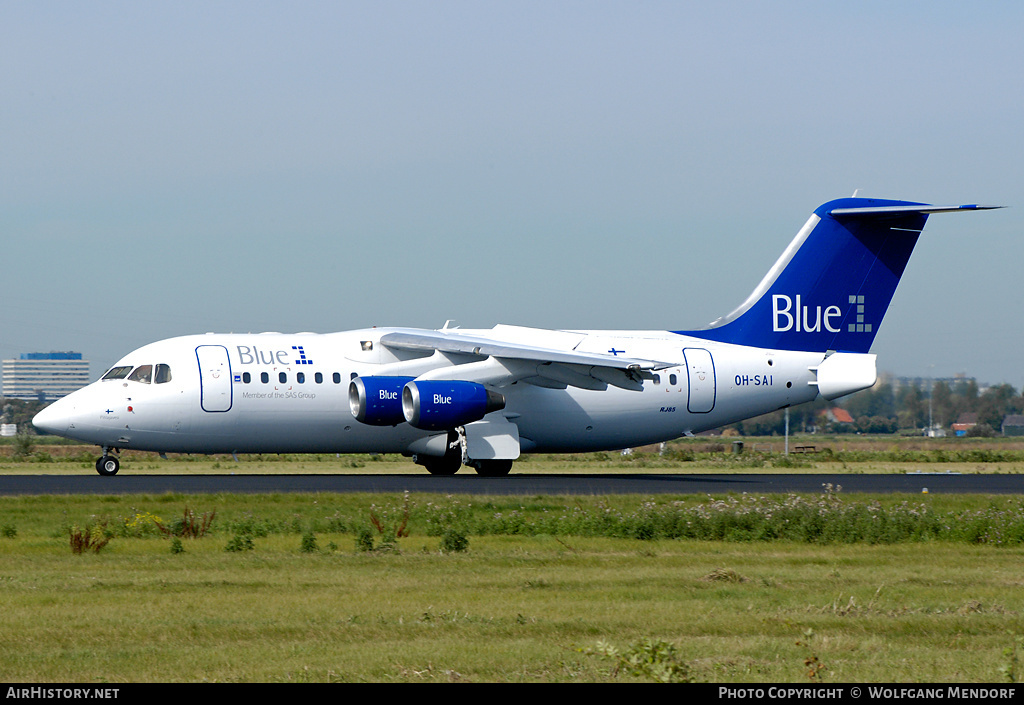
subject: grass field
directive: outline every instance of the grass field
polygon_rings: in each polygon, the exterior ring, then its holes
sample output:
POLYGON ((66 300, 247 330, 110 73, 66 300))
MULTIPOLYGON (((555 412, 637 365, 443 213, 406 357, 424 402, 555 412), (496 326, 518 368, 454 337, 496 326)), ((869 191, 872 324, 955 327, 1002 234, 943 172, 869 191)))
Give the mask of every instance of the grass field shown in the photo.
MULTIPOLYGON (((1024 505, 1020 498, 935 495, 906 497, 474 497, 334 495, 190 496, 0 497, 0 681, 85 683, 196 682, 616 682, 666 680, 717 682, 1004 682, 1020 679, 1024 632, 1024 505), (197 524, 211 522, 202 538, 174 537, 197 524), (72 537, 85 549, 74 554, 72 537)), ((730 439, 690 439, 633 452, 524 457, 513 472, 1022 472, 1024 443, 1006 439, 796 438, 790 444, 813 447, 813 452, 782 454, 782 439, 744 439, 744 453, 733 453, 730 439)), ((257 473, 424 472, 405 458, 360 456, 160 457, 126 451, 121 473, 257 473)), ((97 449, 36 439, 31 446, 0 443, 0 474, 92 474, 97 449)))
POLYGON ((946 496, 804 498, 785 519, 778 503, 758 506, 764 521, 790 522, 802 516, 818 526, 829 508, 869 507, 896 522, 931 515, 945 523, 977 524, 979 515, 998 528, 937 541, 916 530, 887 544, 823 530, 803 540, 766 538, 764 530, 731 519, 724 540, 664 539, 662 529, 636 531, 635 516, 715 508, 744 517, 740 499, 692 497, 639 498, 530 498, 326 495, 162 496, 0 497, 0 681, 85 683, 174 682, 620 682, 668 679, 721 682, 996 682, 1019 679, 1024 625, 1024 512, 1020 499, 946 496), (98 549, 72 553, 72 536, 110 541, 98 549), (159 526, 179 534, 212 518, 202 538, 167 537, 159 526), (452 526, 469 546, 449 539, 452 526))

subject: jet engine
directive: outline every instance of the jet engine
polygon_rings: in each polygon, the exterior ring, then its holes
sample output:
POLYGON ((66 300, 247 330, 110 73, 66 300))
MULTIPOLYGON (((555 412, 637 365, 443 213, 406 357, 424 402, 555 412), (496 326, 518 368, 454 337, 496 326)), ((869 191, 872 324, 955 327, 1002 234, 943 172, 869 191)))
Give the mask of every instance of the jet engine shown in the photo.
POLYGON ((487 389, 481 384, 464 381, 437 381, 423 380, 407 382, 402 393, 402 407, 405 420, 415 427, 426 430, 441 430, 452 429, 479 420, 489 413, 505 408, 505 399, 502 395, 487 389))
POLYGON ((402 404, 402 391, 405 385, 414 378, 403 376, 368 376, 354 378, 349 385, 349 401, 352 414, 359 422, 376 426, 393 426, 405 422, 402 404))

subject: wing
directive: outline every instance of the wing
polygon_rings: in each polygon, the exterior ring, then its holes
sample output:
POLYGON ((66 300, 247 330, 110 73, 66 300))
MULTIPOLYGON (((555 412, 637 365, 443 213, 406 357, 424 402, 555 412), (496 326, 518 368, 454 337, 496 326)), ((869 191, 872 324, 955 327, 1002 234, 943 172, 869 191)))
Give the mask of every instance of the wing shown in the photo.
POLYGON ((522 382, 544 387, 564 389, 568 386, 604 391, 609 384, 627 390, 642 391, 644 379, 652 379, 652 371, 672 366, 666 362, 593 353, 585 353, 543 345, 555 338, 565 336, 581 340, 586 336, 503 326, 504 335, 489 336, 478 332, 464 332, 457 329, 430 330, 400 330, 384 333, 379 342, 390 349, 422 352, 433 351, 445 357, 451 363, 424 373, 418 379, 466 380, 497 387, 522 382), (542 343, 530 342, 530 337, 542 343))

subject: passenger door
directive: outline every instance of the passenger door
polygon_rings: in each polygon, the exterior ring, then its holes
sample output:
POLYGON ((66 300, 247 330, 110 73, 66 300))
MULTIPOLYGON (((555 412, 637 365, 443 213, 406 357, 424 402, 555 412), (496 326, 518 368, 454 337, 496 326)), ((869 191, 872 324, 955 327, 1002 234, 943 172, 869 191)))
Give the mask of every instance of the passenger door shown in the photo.
POLYGON ((709 351, 704 349, 689 348, 683 350, 687 365, 688 385, 688 401, 687 408, 690 413, 708 413, 712 411, 715 405, 716 393, 716 380, 713 360, 709 351))
POLYGON ((224 346, 216 345, 204 345, 196 347, 196 354, 199 366, 201 394, 201 408, 207 412, 228 412, 232 406, 232 381, 230 363, 227 350, 224 346))

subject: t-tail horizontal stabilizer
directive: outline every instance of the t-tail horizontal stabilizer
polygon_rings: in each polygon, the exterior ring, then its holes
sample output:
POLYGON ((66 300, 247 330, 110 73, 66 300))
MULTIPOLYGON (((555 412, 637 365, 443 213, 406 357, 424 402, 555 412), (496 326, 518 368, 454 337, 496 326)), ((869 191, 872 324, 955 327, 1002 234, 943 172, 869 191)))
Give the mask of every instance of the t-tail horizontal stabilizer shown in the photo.
POLYGON ((999 207, 978 205, 938 206, 900 201, 859 198, 847 198, 830 201, 817 209, 751 295, 736 310, 702 330, 676 332, 713 341, 780 350, 868 352, 912 252, 929 214, 992 209, 999 207))

